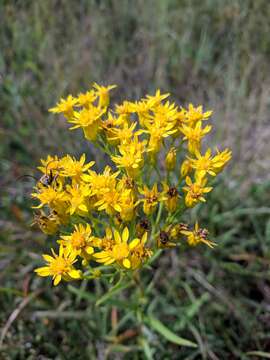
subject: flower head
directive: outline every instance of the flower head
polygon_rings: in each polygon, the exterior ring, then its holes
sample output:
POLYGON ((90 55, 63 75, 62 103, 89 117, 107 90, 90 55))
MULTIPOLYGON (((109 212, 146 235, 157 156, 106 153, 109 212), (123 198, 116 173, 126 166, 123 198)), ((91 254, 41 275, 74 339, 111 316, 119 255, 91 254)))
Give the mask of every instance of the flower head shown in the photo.
POLYGON ((201 229, 198 224, 198 222, 197 221, 193 230, 182 230, 181 233, 187 237, 187 241, 190 246, 195 246, 201 243, 203 243, 207 245, 212 248, 213 247, 216 245, 215 243, 210 241, 207 239, 208 235, 208 231, 205 229, 201 229))
POLYGON ((62 278, 67 281, 75 279, 81 279, 81 272, 75 269, 73 265, 76 261, 76 255, 73 251, 72 253, 69 248, 64 248, 61 244, 59 250, 59 255, 56 254, 52 248, 51 250, 53 256, 49 255, 43 255, 44 260, 47 262, 46 266, 35 269, 35 272, 40 276, 52 276, 54 285, 58 285, 62 278))
POLYGON ((82 224, 76 224, 74 227, 74 231, 69 235, 62 235, 61 238, 58 242, 62 245, 70 249, 71 252, 75 252, 76 254, 81 256, 85 258, 88 258, 94 251, 91 235, 92 230, 89 224, 84 225, 82 224))

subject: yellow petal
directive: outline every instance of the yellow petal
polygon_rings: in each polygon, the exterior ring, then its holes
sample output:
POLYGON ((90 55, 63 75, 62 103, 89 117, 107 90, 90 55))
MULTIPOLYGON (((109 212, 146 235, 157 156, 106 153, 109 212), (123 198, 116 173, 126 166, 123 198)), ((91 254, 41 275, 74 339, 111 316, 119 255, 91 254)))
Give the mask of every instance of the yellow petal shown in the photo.
POLYGON ((43 257, 43 259, 48 262, 52 262, 54 259, 52 256, 45 254, 41 256, 43 257))
POLYGON ((53 284, 54 286, 58 285, 61 280, 61 275, 56 275, 56 277, 54 279, 53 284))
POLYGON ((81 272, 78 270, 74 270, 76 269, 69 271, 68 274, 71 278, 76 279, 80 279, 81 277, 81 272))
POLYGON ((45 276, 43 277, 51 275, 51 273, 49 267, 41 267, 34 270, 39 276, 45 276))
POLYGON ((129 245, 129 249, 131 250, 135 248, 140 242, 140 239, 136 238, 137 239, 132 240, 129 245))
POLYGON ((122 234, 122 238, 123 242, 127 242, 129 237, 129 231, 127 227, 125 227, 122 234))
POLYGON ((118 231, 116 230, 114 230, 114 238, 116 243, 119 244, 122 242, 121 239, 121 237, 118 231))
POLYGON ((123 266, 128 269, 132 266, 131 265, 130 260, 126 259, 124 259, 123 262, 123 266))

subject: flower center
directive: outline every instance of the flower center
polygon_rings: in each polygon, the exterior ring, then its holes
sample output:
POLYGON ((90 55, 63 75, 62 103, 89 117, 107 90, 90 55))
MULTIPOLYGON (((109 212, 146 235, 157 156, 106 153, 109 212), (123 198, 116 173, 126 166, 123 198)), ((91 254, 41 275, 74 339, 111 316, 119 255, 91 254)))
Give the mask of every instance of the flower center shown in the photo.
POLYGON ((118 244, 113 247, 112 254, 114 259, 117 260, 121 260, 125 258, 129 255, 129 249, 127 244, 125 243, 121 243, 123 244, 118 244))

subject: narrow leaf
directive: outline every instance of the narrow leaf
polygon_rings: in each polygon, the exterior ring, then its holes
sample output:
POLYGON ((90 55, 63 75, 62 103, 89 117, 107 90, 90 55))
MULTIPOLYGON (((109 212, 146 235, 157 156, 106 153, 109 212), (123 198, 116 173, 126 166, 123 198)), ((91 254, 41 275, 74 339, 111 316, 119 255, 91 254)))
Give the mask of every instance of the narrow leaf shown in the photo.
POLYGON ((183 346, 196 348, 197 344, 181 337, 180 337, 174 333, 169 329, 162 323, 157 319, 152 316, 148 316, 148 322, 151 327, 159 333, 165 338, 169 341, 178 345, 183 346))

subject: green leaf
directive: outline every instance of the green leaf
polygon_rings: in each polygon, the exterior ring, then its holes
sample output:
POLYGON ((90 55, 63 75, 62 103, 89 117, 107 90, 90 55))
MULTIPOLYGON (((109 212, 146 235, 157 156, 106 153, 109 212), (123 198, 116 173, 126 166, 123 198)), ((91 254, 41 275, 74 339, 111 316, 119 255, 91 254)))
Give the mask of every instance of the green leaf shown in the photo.
POLYGON ((169 329, 162 323, 157 319, 152 316, 148 316, 147 321, 149 325, 150 326, 156 331, 169 341, 178 345, 183 346, 196 348, 197 344, 181 337, 180 337, 174 333, 169 329))
POLYGON ((256 356, 261 357, 265 359, 270 359, 270 353, 259 351, 249 351, 251 352, 247 352, 246 355, 251 356, 256 356))

